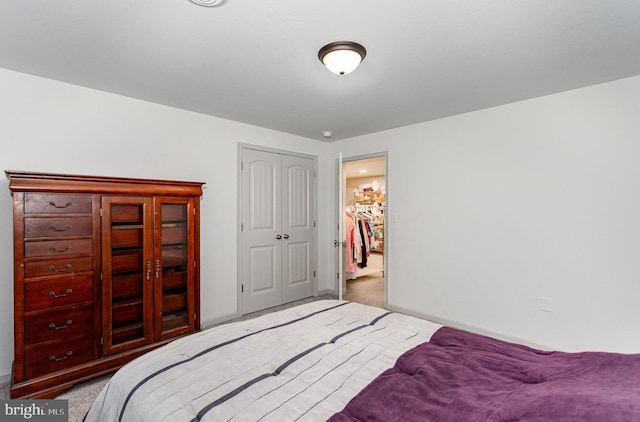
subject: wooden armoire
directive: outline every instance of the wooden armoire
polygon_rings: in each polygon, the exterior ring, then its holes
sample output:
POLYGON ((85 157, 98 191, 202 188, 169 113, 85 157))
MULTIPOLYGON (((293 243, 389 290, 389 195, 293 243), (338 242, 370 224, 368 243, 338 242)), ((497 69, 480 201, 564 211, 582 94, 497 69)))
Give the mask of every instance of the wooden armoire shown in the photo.
POLYGON ((76 384, 113 371, 135 358, 176 338, 199 330, 199 205, 203 183, 6 171, 13 200, 14 248, 14 321, 15 355, 10 393, 12 398, 52 398, 76 384))

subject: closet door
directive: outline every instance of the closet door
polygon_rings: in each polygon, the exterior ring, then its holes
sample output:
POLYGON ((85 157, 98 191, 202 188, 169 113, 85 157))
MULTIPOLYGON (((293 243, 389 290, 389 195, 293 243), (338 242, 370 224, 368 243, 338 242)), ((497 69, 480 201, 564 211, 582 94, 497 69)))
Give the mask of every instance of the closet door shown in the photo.
POLYGON ((242 195, 241 275, 242 314, 244 314, 308 297, 314 294, 315 229, 314 224, 315 190, 314 159, 243 148, 241 186, 242 195))
POLYGON ((314 295, 314 276, 313 272, 314 242, 314 181, 313 174, 314 164, 312 159, 294 156, 282 155, 282 164, 283 191, 282 200, 282 256, 283 304, 308 297, 314 295))
POLYGON ((281 156, 278 154, 248 149, 242 149, 242 217, 241 277, 242 313, 244 314, 279 305, 282 299, 281 288, 282 233, 281 228, 282 203, 281 190, 281 156))

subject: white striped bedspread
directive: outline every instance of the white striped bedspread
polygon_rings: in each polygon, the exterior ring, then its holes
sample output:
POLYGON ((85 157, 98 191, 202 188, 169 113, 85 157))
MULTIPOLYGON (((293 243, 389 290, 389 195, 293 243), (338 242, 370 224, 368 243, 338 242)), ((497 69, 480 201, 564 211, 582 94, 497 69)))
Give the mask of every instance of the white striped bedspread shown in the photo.
POLYGON ((252 319, 220 326, 185 337, 144 355, 126 365, 113 376, 98 397, 86 417, 86 422, 129 421, 133 422, 186 421, 323 421, 340 410, 361 390, 383 371, 393 366, 398 357, 411 348, 428 341, 441 325, 416 318, 352 302, 323 300, 309 303, 252 319))

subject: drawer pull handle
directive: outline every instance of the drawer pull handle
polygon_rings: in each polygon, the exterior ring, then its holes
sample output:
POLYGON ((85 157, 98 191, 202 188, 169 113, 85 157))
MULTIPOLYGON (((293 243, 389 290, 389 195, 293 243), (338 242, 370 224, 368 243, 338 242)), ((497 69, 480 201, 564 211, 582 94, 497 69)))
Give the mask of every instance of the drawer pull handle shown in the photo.
POLYGON ((55 208, 62 209, 72 206, 72 202, 68 202, 64 205, 60 206, 56 205, 56 203, 50 200, 49 205, 55 208))
POLYGON ((67 225, 63 228, 57 228, 54 226, 49 224, 48 229, 57 232, 64 232, 68 230, 72 229, 72 227, 71 225, 67 225))
POLYGON ((66 248, 62 249, 57 249, 53 246, 52 246, 47 249, 51 252, 56 253, 63 253, 71 250, 72 249, 71 245, 67 245, 66 248))
POLYGON ((56 272, 64 272, 72 268, 72 264, 67 264, 64 268, 58 269, 54 266, 53 265, 49 266, 49 270, 56 272))
POLYGON ((72 294, 72 289, 70 288, 68 288, 65 293, 58 295, 56 295, 55 291, 50 291, 48 295, 54 298, 60 298, 68 296, 71 292, 72 294))
POLYGON ((50 361, 61 361, 69 358, 73 353, 72 351, 68 351, 63 357, 58 358, 57 359, 55 355, 51 355, 49 358, 50 361))
POLYGON ((67 320, 65 324, 63 325, 58 326, 54 323, 53 322, 49 324, 49 328, 52 329, 58 330, 67 328, 69 326, 72 324, 72 320, 67 320))

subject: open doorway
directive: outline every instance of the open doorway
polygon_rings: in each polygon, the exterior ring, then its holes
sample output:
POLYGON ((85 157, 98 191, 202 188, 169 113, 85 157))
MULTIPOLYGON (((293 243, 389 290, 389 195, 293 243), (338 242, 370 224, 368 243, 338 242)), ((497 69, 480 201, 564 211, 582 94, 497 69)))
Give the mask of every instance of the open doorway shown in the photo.
POLYGON ((343 299, 383 308, 385 307, 385 219, 386 197, 386 161, 384 156, 371 158, 351 160, 345 159, 343 163, 343 188, 344 224, 346 247, 343 272, 344 276, 344 284, 343 299))

